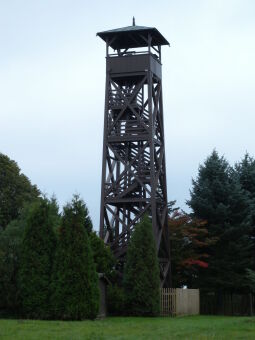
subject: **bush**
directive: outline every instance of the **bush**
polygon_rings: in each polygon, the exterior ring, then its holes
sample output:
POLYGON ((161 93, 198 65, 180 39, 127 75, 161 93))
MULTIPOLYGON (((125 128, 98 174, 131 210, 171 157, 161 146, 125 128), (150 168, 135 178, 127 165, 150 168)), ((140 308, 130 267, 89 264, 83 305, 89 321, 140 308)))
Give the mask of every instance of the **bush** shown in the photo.
POLYGON ((23 313, 26 317, 44 319, 49 318, 50 282, 53 259, 56 242, 55 235, 53 231, 53 223, 51 211, 51 203, 45 199, 34 204, 29 213, 24 233, 24 237, 21 246, 21 254, 19 274, 19 286, 20 290, 23 313))
POLYGON ((160 286, 159 267, 154 239, 153 235, 151 222, 148 216, 145 216, 139 224, 137 224, 131 238, 127 253, 127 261, 124 270, 124 280, 125 300, 126 310, 129 315, 152 316, 159 314, 160 302, 160 286))
POLYGON ((4 230, 0 230, 0 311, 1 315, 7 316, 9 315, 18 316, 20 312, 20 302, 17 275, 18 277, 18 271, 20 260, 20 251, 24 229, 23 220, 13 220, 4 230))
POLYGON ((110 315, 116 315, 114 316, 120 315, 124 315, 125 313, 125 298, 124 289, 116 284, 111 284, 107 286, 107 310, 110 315))
POLYGON ((109 246, 105 245, 103 240, 97 236, 96 232, 91 232, 89 235, 90 242, 93 254, 94 261, 96 266, 96 271, 99 273, 103 273, 107 275, 108 276, 110 275, 115 262, 113 255, 109 246))
POLYGON ((58 319, 69 320, 79 320, 87 318, 93 319, 97 316, 99 305, 99 297, 98 276, 96 272, 95 266, 87 232, 84 226, 84 213, 82 201, 78 196, 74 196, 72 202, 64 207, 64 212, 61 226, 59 229, 59 237, 55 260, 52 284, 52 309, 54 317, 58 319))

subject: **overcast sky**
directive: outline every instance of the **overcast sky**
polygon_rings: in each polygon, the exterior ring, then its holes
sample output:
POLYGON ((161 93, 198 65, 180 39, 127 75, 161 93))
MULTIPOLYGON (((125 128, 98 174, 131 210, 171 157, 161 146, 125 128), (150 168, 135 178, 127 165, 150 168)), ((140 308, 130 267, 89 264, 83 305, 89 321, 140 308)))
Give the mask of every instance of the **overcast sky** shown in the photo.
POLYGON ((241 159, 246 151, 255 156, 255 19, 255 0, 176 0, 138 1, 36 0, 0 0, 0 151, 17 161, 22 170, 43 192, 56 195, 61 206, 70 199, 73 193, 80 193, 88 205, 96 230, 99 222, 105 76, 105 43, 95 35, 100 31, 131 25, 134 14, 137 25, 156 27, 171 43, 171 47, 163 47, 163 83, 168 195, 169 200, 176 199, 180 207, 187 209, 185 202, 189 197, 191 178, 196 176, 198 167, 215 148, 232 163, 241 159))

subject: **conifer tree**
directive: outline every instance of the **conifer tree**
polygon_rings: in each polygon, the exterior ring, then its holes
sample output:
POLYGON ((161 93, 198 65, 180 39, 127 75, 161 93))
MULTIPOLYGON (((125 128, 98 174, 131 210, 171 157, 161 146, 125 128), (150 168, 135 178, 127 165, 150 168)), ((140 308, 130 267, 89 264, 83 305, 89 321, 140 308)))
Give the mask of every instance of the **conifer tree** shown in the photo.
POLYGON ((20 306, 20 302, 18 284, 18 270, 20 262, 20 250, 22 242, 23 234, 25 225, 24 224, 25 220, 20 220, 21 216, 18 220, 14 220, 8 224, 8 226, 4 229, 0 230, 0 310, 7 315, 12 315, 12 316, 20 314, 21 309, 20 306))
POLYGON ((21 254, 19 274, 19 286, 21 298, 22 308, 24 316, 31 318, 36 318, 45 319, 49 317, 50 281, 55 247, 56 243, 55 235, 53 229, 54 221, 51 208, 51 203, 45 199, 43 199, 33 204, 29 212, 21 246, 21 254))
MULTIPOLYGON (((251 219, 251 223, 253 227, 252 230, 252 237, 254 241, 255 239, 255 159, 251 157, 250 157, 248 153, 246 153, 244 157, 240 162, 235 165, 235 171, 238 177, 240 184, 242 188, 246 193, 249 199, 250 215, 251 219)), ((255 268, 255 263, 254 264, 254 270, 255 268)), ((255 243, 254 246, 255 248, 255 243)), ((255 257, 254 260, 255 261, 255 257)))
POLYGON ((159 312, 159 304, 160 300, 159 293, 160 283, 159 268, 152 228, 152 224, 148 216, 145 216, 140 223, 136 225, 135 229, 131 237, 127 253, 127 261, 124 270, 124 276, 123 278, 124 284, 126 312, 130 315, 151 316, 156 316, 159 312))
POLYGON ((89 235, 89 239, 92 251, 97 273, 103 273, 107 275, 108 276, 110 275, 114 265, 115 261, 113 255, 109 246, 105 244, 103 240, 95 233, 97 232, 91 232, 89 235))
POLYGON ((58 246, 56 252, 52 284, 52 309, 54 317, 58 319, 69 320, 81 320, 86 318, 93 319, 97 316, 99 304, 99 298, 98 277, 96 271, 92 253, 87 232, 84 226, 84 207, 83 202, 77 195, 73 197, 72 202, 65 206, 61 226, 59 230, 58 246))
POLYGON ((192 209, 194 217, 207 220, 208 236, 210 237, 217 238, 217 242, 209 247, 205 250, 210 256, 207 274, 200 278, 200 287, 214 288, 218 290, 224 290, 233 291, 239 289, 245 289, 246 285, 245 276, 245 270, 251 266, 251 257, 252 242, 249 236, 251 225, 250 202, 248 195, 242 187, 236 173, 229 165, 224 157, 219 157, 218 153, 214 150, 212 154, 208 157, 204 164, 199 167, 197 180, 193 180, 193 187, 191 193, 191 199, 187 202, 192 209))
POLYGON ((206 160, 204 164, 199 166, 198 175, 196 180, 192 179, 192 189, 190 193, 191 199, 187 202, 196 217, 207 221, 209 225, 220 223, 224 223, 227 221, 229 214, 230 179, 230 166, 224 157, 220 157, 215 149, 210 156, 206 160))
POLYGON ((254 158, 250 157, 248 153, 246 153, 244 157, 240 162, 235 165, 235 170, 238 174, 240 183, 243 189, 247 191, 252 199, 255 199, 255 162, 254 158))
POLYGON ((80 217, 80 222, 83 226, 89 235, 91 233, 93 228, 92 221, 89 214, 89 211, 84 201, 78 194, 74 194, 73 197, 73 201, 77 202, 76 203, 77 209, 79 211, 80 217))
MULTIPOLYGON (((240 184, 242 188, 246 193, 249 199, 250 216, 251 224, 252 228, 249 236, 253 244, 253 248, 251 252, 252 263, 250 268, 247 268, 247 271, 251 273, 255 271, 255 259, 254 255, 255 249, 255 159, 246 153, 241 161, 235 165, 235 171, 238 177, 240 184)), ((248 275, 247 277, 249 278, 253 277, 248 275)), ((248 285, 251 287, 251 284, 248 285)))

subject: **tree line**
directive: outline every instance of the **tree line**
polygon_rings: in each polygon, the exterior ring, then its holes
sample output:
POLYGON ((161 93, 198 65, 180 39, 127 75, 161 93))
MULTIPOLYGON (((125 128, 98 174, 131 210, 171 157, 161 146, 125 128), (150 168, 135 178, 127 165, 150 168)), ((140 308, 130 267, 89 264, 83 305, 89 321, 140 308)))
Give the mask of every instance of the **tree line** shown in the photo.
POLYGON ((132 315, 149 315, 154 316, 159 314, 159 270, 151 222, 148 216, 144 217, 133 234, 131 239, 123 276, 121 280, 118 271, 118 266, 110 250, 93 230, 93 226, 85 203, 78 195, 74 195, 71 201, 65 205, 61 214, 55 197, 49 199, 41 195, 37 187, 32 185, 27 177, 21 174, 17 163, 0 153, 0 306, 0 315, 23 317, 35 319, 51 319, 72 320, 93 319, 97 317, 99 306, 99 282, 98 273, 104 273, 109 280, 108 291, 108 298, 109 312, 113 314, 132 315))
MULTIPOLYGON (((99 305, 98 273, 105 273, 109 280, 107 296, 109 312, 116 315, 159 315, 159 269, 150 219, 147 215, 135 229, 130 240, 123 278, 119 275, 118 266, 110 250, 97 235, 93 228, 87 207, 83 200, 76 194, 60 213, 55 197, 49 199, 42 196, 38 188, 25 176, 21 173, 17 164, 4 155, 0 153, 0 312, 30 318, 76 320, 96 317, 99 305)), ((203 290, 222 292, 250 292, 255 290, 255 230, 254 226, 255 214, 255 160, 247 154, 240 162, 232 166, 214 150, 199 168, 197 178, 193 180, 189 199, 187 203, 192 212, 187 213, 177 207, 175 201, 169 202, 169 214, 168 223, 170 238, 172 281, 172 287, 199 288, 203 290)))
POLYGON ((246 153, 241 161, 231 167, 225 157, 219 155, 215 149, 199 168, 197 178, 192 180, 192 187, 190 191, 190 198, 187 203, 192 213, 187 213, 176 207, 174 201, 169 203, 169 220, 170 240, 172 259, 172 269, 173 285, 177 287, 186 286, 193 288, 226 292, 241 292, 254 291, 255 287, 255 229, 254 225, 255 217, 255 160, 246 153))
POLYGON ((89 226, 86 205, 79 196, 74 196, 71 202, 64 206, 63 213, 59 214, 55 199, 40 198, 25 207, 18 219, 12 221, 0 234, 0 310, 9 315, 40 319, 80 320, 86 318, 94 319, 97 315, 99 306, 99 291, 97 270, 105 272, 111 267, 112 256, 108 248, 104 246, 103 242, 89 226))
POLYGON ((17 163, 11 160, 6 155, 0 154, 0 313, 14 316, 41 319, 53 319, 76 320, 87 318, 93 319, 97 316, 99 305, 99 299, 98 272, 108 273, 113 263, 113 257, 110 251, 93 230, 92 224, 86 204, 78 195, 74 195, 72 200, 63 207, 63 212, 60 214, 56 199, 43 197, 37 187, 31 184, 30 180, 21 173, 17 163))

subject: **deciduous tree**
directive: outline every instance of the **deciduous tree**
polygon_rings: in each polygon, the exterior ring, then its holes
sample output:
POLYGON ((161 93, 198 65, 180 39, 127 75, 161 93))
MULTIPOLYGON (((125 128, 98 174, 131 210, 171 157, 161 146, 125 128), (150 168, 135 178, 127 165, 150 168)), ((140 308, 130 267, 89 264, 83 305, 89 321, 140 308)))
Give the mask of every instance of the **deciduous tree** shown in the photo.
POLYGON ((25 203, 31 202, 39 197, 40 193, 36 186, 31 184, 30 180, 23 174, 21 172, 16 162, 12 160, 7 156, 1 153, 0 154, 0 229, 3 228, 4 229, 10 222, 18 217, 25 203))
POLYGON ((188 214, 177 208, 177 210, 173 210, 169 215, 168 222, 170 239, 171 259, 171 265, 173 282, 173 286, 176 287, 188 286, 190 288, 196 288, 200 287, 202 277, 205 275, 208 268, 208 260, 209 256, 208 251, 208 247, 217 241, 213 238, 209 238, 207 227, 207 222, 193 218, 188 214))

